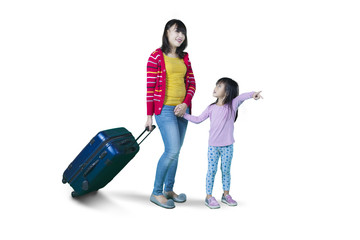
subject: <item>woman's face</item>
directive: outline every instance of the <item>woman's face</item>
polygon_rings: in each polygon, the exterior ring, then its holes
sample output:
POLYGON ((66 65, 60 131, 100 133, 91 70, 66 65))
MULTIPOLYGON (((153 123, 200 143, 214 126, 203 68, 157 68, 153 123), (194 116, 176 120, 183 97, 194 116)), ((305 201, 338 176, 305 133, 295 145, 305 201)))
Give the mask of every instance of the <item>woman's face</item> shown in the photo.
POLYGON ((225 84, 221 83, 217 84, 214 90, 213 95, 213 96, 217 98, 221 98, 225 97, 225 84))
POLYGON ((172 48, 176 48, 181 46, 185 39, 185 35, 181 32, 177 30, 177 26, 175 23, 171 28, 167 30, 167 34, 169 43, 172 48))

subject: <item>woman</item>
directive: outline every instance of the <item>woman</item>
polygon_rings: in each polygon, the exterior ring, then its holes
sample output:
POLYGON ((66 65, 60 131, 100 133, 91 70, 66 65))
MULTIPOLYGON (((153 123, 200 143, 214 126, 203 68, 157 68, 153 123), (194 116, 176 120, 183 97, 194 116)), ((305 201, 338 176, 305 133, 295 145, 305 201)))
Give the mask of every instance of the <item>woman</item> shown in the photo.
POLYGON ((152 117, 154 113, 156 122, 160 130, 165 147, 165 150, 160 159, 157 166, 154 188, 151 196, 150 201, 164 208, 175 208, 174 202, 186 202, 186 194, 176 194, 173 189, 180 150, 183 143, 188 122, 183 117, 185 113, 191 112, 191 101, 195 92, 195 81, 188 55, 184 50, 187 46, 186 26, 179 20, 173 19, 166 24, 164 30, 161 48, 155 50, 149 58, 147 65, 147 120, 145 126, 151 128, 153 121, 152 117))

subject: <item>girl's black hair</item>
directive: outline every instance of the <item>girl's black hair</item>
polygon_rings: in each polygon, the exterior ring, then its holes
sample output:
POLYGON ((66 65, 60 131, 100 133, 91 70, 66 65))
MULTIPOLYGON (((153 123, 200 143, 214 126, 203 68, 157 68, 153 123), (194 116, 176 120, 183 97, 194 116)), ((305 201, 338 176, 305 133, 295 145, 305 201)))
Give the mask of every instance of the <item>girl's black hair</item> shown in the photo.
POLYGON ((171 50, 170 44, 168 40, 167 31, 168 30, 176 23, 177 31, 183 33, 185 37, 185 39, 182 44, 178 47, 177 46, 176 52, 179 57, 179 58, 183 59, 185 54, 185 52, 184 51, 187 46, 187 34, 186 27, 182 21, 175 19, 171 19, 173 20, 168 21, 165 26, 162 39, 162 43, 161 50, 166 54, 168 54, 171 50))
MULTIPOLYGON (((232 111, 232 102, 239 94, 239 88, 237 82, 233 80, 230 78, 225 77, 220 79, 216 82, 216 86, 217 85, 221 83, 225 85, 225 94, 224 105, 227 104, 229 108, 231 108, 232 111)), ((235 122, 238 116, 238 110, 236 110, 236 113, 234 122, 235 122)), ((218 98, 214 103, 210 104, 212 105, 217 103, 218 102, 218 98)))

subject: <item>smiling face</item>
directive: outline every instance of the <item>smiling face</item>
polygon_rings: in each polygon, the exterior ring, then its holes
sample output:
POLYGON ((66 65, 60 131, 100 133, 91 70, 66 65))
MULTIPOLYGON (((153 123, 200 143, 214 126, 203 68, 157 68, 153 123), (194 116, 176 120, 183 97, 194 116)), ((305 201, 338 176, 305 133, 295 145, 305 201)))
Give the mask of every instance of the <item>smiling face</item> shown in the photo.
POLYGON ((218 83, 215 88, 213 92, 213 96, 217 98, 221 98, 220 99, 225 97, 226 93, 225 95, 225 84, 223 83, 218 83))
POLYGON ((177 29, 177 25, 175 23, 172 27, 167 30, 167 34, 169 45, 170 43, 171 48, 175 48, 180 47, 182 43, 183 43, 185 39, 185 35, 177 29))

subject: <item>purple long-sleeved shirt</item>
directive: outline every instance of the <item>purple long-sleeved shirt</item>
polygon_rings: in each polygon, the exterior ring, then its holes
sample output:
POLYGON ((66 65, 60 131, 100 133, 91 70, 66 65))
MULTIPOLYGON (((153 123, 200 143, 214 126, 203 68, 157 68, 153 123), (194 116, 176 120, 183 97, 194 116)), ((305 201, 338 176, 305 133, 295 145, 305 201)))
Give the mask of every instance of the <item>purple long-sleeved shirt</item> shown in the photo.
POLYGON ((234 123, 236 111, 239 106, 246 100, 252 98, 254 92, 247 92, 249 93, 244 93, 233 99, 232 103, 232 107, 230 110, 228 104, 221 106, 215 104, 208 106, 200 116, 196 116, 190 115, 186 113, 184 116, 185 119, 194 123, 200 123, 210 117, 209 146, 227 146, 232 144, 235 142, 233 134, 234 130, 234 123))

